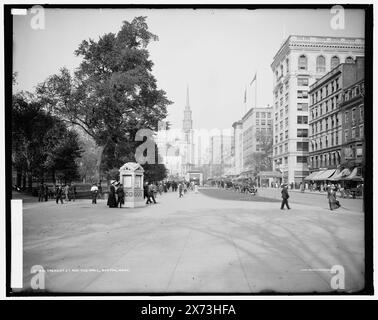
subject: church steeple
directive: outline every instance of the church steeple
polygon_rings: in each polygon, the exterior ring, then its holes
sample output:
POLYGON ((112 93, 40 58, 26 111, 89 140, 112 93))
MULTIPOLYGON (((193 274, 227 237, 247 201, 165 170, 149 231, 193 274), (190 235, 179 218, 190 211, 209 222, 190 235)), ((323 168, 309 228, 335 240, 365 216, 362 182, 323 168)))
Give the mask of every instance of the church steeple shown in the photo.
POLYGON ((189 98, 189 87, 187 84, 186 102, 185 110, 186 109, 190 109, 189 98))
POLYGON ((186 102, 184 112, 183 129, 185 133, 188 133, 191 129, 192 131, 192 111, 190 110, 189 95, 189 87, 187 84, 186 102))

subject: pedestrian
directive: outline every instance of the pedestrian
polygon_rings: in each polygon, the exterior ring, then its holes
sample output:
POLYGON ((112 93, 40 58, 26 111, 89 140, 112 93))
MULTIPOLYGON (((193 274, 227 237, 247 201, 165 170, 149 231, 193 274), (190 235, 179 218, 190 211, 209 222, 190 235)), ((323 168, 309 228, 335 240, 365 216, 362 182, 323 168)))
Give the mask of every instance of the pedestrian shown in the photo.
POLYGON ((146 204, 150 204, 152 202, 150 197, 149 188, 148 182, 145 182, 144 187, 143 185, 144 194, 144 198, 147 198, 146 204))
POLYGON ((43 201, 44 189, 44 184, 40 183, 38 190, 38 202, 39 202, 43 201))
POLYGON ((69 189, 70 189, 68 184, 66 184, 64 188, 65 198, 67 202, 70 201, 69 195, 70 197, 69 189))
POLYGON ((115 191, 116 191, 114 186, 116 182, 115 180, 111 180, 109 190, 109 194, 107 202, 107 204, 110 208, 114 208, 117 207, 116 195, 115 191))
POLYGON ((285 183, 282 188, 281 194, 282 196, 281 210, 284 210, 284 206, 286 205, 287 209, 290 209, 288 202, 289 197, 288 188, 288 187, 285 183))
POLYGON ((150 202, 151 202, 151 198, 155 205, 157 203, 155 199, 156 191, 157 193, 156 186, 151 182, 149 186, 148 185, 148 190, 150 198, 150 202))
POLYGON ((183 197, 183 193, 184 187, 182 183, 179 183, 178 187, 179 193, 179 198, 183 197))
POLYGON ((124 194, 123 184, 119 184, 116 191, 117 195, 117 207, 122 208, 123 203, 124 205, 125 192, 124 194))
POLYGON ((332 185, 328 187, 327 192, 327 197, 329 202, 329 206, 331 211, 339 208, 340 206, 340 204, 336 197, 336 194, 335 187, 336 186, 332 185))
POLYGON ((92 204, 97 204, 97 198, 98 192, 98 188, 96 183, 93 183, 93 184, 90 191, 91 191, 92 200, 92 204))
POLYGON ((56 191, 56 201, 57 205, 60 199, 61 203, 62 205, 63 203, 63 187, 61 186, 57 186, 56 191))

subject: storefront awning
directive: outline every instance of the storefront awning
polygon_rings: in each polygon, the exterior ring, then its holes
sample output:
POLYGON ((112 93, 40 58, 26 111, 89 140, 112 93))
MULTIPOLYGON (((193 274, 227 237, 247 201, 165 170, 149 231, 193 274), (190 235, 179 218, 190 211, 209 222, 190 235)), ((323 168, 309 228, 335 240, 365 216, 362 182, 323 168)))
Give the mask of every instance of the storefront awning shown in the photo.
POLYGON ((329 180, 330 177, 335 173, 336 169, 332 169, 330 170, 326 170, 322 172, 323 173, 317 175, 317 176, 312 179, 315 181, 320 181, 329 180))
POLYGON ((358 181, 363 181, 363 177, 359 176, 358 173, 358 168, 356 168, 358 167, 354 168, 350 174, 351 175, 349 175, 342 180, 358 181))
POLYGON ((341 172, 340 172, 333 175, 329 180, 332 181, 338 181, 343 180, 346 176, 350 175, 351 172, 350 171, 348 168, 343 169, 341 172))
POLYGON ((313 172, 308 176, 305 178, 303 179, 306 180, 314 180, 315 177, 324 172, 325 171, 317 171, 313 172))

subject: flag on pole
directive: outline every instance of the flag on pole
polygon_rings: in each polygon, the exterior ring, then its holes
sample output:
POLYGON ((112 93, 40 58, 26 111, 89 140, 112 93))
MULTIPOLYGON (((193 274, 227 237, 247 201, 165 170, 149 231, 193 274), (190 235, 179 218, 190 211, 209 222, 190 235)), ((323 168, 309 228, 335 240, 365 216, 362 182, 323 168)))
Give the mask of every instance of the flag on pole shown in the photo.
POLYGON ((253 83, 256 79, 257 73, 255 73, 254 77, 250 83, 250 85, 251 87, 253 83))

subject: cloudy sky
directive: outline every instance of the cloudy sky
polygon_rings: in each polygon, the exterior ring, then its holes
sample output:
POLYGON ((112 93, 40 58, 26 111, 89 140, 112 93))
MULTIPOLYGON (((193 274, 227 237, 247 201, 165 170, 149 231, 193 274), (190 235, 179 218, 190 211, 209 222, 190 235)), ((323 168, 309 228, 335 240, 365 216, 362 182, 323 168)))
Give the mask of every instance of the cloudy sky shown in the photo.
POLYGON ((72 54, 82 40, 90 38, 95 39, 108 32, 118 32, 124 20, 130 21, 136 16, 147 16, 147 22, 151 32, 159 36, 159 41, 151 44, 149 49, 154 65, 153 72, 158 81, 159 87, 167 92, 168 98, 174 102, 169 108, 168 119, 175 128, 180 127, 182 122, 187 83, 190 88, 190 100, 195 128, 228 128, 241 117, 244 111, 243 97, 246 86, 249 108, 255 102, 254 89, 248 85, 257 71, 258 106, 272 104, 272 74, 270 66, 274 55, 279 48, 284 38, 291 34, 307 35, 364 37, 364 13, 360 10, 346 10, 345 30, 333 30, 329 24, 332 16, 330 10, 265 10, 221 9, 211 10, 171 9, 167 10, 147 9, 142 10, 130 9, 105 9, 50 9, 46 11, 44 30, 32 30, 30 23, 32 15, 14 16, 14 53, 13 70, 18 72, 18 89, 32 91, 38 83, 64 66, 72 70, 79 66, 80 60, 72 54))

